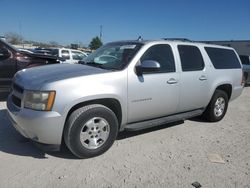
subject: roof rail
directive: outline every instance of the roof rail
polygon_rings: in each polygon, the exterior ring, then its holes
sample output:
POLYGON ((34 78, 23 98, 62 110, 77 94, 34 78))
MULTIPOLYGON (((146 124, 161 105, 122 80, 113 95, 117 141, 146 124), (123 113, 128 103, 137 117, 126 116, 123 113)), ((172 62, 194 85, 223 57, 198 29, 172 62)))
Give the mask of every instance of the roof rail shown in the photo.
POLYGON ((189 42, 193 42, 189 39, 185 38, 163 38, 163 40, 167 40, 176 41, 189 42))

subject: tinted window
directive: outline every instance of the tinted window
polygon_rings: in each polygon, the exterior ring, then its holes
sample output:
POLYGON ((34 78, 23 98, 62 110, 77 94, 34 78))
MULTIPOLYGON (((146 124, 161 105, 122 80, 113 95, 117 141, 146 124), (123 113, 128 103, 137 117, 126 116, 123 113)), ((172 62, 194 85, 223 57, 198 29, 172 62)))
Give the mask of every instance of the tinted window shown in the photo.
POLYGON ((247 56, 241 55, 240 58, 241 59, 241 63, 246 65, 250 65, 250 61, 249 56, 247 56))
POLYGON ((197 47, 193 46, 185 45, 180 45, 179 44, 178 49, 180 55, 181 61, 182 71, 195 71, 202 70, 204 67, 204 62, 200 51, 197 47))
POLYGON ((140 61, 150 60, 157 61, 160 65, 161 66, 159 72, 175 72, 175 66, 174 57, 170 46, 165 44, 159 44, 161 45, 156 45, 151 47, 145 52, 140 61))
POLYGON ((212 62, 212 63, 216 69, 228 69, 241 68, 240 62, 239 61, 234 51, 233 50, 223 49, 219 48, 205 47, 206 52, 207 52, 209 57, 212 62))
POLYGON ((66 59, 70 59, 69 51, 67 50, 62 50, 61 54, 62 52, 62 57, 66 59))
POLYGON ((57 49, 51 49, 51 54, 55 56, 58 56, 59 54, 59 50, 57 49))

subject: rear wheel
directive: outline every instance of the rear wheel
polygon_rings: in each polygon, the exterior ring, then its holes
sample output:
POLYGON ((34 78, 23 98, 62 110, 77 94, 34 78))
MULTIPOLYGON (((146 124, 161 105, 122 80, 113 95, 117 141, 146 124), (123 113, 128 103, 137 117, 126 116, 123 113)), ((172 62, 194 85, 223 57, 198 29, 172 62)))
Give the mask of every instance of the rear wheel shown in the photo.
POLYGON ((112 145, 116 138, 118 131, 118 122, 116 117, 113 111, 106 107, 98 104, 90 105, 81 108, 73 112, 69 117, 66 123, 64 134, 64 139, 67 146, 73 154, 80 158, 87 158, 96 156, 101 154, 108 150, 112 145))
POLYGON ((228 96, 225 91, 220 90, 216 90, 210 102, 202 116, 205 119, 211 122, 217 122, 221 120, 224 117, 227 110, 228 104, 228 96))

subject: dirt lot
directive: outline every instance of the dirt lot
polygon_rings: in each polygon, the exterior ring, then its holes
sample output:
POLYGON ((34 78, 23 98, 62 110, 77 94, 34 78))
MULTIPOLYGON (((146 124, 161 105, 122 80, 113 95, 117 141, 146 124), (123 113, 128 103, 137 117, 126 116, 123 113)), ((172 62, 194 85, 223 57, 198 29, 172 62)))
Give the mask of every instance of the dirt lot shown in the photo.
POLYGON ((76 159, 67 151, 56 153, 44 153, 28 141, 22 137, 11 127, 9 122, 6 117, 5 102, 0 103, 0 188, 11 187, 92 187, 192 187, 191 183, 198 181, 203 187, 250 188, 250 87, 247 87, 239 98, 232 102, 224 119, 218 123, 207 123, 196 120, 190 120, 144 131, 132 133, 122 133, 117 140, 111 149, 103 155, 95 158, 82 160, 76 159), (218 154, 226 163, 213 163, 207 158, 211 154, 218 154))

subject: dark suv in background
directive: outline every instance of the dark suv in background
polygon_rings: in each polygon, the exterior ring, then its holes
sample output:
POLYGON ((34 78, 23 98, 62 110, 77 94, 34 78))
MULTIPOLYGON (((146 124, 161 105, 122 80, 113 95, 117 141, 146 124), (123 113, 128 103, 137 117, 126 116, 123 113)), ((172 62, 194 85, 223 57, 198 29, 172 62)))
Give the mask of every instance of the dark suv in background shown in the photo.
POLYGON ((246 86, 250 85, 250 57, 246 55, 244 55, 240 56, 240 57, 243 67, 244 76, 246 81, 245 80, 246 85, 244 86, 246 86))
POLYGON ((25 68, 29 68, 30 67, 43 65, 60 63, 60 62, 57 56, 39 54, 26 51, 21 51, 12 46, 6 42, 0 39, 0 93, 3 92, 9 91, 12 80, 13 77, 16 72, 25 68))

